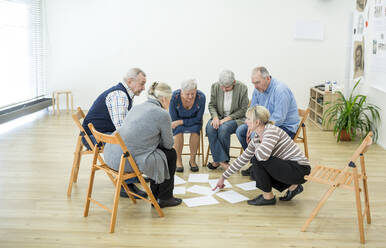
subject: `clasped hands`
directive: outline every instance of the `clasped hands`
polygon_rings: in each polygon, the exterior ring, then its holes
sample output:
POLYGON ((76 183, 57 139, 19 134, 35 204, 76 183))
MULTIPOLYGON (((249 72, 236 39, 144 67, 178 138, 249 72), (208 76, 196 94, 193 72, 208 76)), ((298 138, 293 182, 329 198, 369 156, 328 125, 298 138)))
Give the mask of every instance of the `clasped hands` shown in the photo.
POLYGON ((218 117, 214 117, 212 120, 211 124, 213 128, 217 129, 224 123, 228 121, 232 120, 232 118, 228 116, 220 120, 219 119, 218 117))

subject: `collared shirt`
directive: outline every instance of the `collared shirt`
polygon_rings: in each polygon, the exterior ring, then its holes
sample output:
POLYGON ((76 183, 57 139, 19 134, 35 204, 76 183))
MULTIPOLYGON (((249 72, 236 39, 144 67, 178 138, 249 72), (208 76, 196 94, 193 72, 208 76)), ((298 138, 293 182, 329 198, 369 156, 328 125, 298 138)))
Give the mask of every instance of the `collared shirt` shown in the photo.
POLYGON ((233 90, 225 92, 224 93, 224 110, 225 116, 229 116, 231 111, 232 100, 233 94, 233 90))
MULTIPOLYGON (((111 119, 116 129, 117 129, 122 126, 124 120, 128 113, 129 100, 126 94, 120 90, 115 90, 117 91, 110 92, 107 96, 105 102, 111 119)), ((128 87, 126 83, 122 83, 130 97, 133 101, 134 96, 135 96, 133 91, 128 87)))
POLYGON ((281 127, 286 127, 290 132, 296 133, 300 119, 298 113, 297 105, 293 94, 286 84, 280 82, 274 78, 271 78, 271 81, 266 91, 262 92, 262 93, 255 89, 252 95, 251 106, 260 105, 266 107, 269 111, 271 115, 270 120, 274 121, 276 126, 281 127))

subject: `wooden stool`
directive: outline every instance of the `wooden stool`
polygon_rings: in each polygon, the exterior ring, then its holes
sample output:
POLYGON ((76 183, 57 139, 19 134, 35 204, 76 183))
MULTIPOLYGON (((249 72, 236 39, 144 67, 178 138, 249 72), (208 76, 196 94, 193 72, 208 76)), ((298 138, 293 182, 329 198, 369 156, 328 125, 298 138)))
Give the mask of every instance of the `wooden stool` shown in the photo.
POLYGON ((71 91, 67 90, 62 90, 64 91, 54 91, 52 94, 52 105, 54 115, 55 113, 55 102, 56 104, 56 112, 59 113, 60 113, 59 104, 59 96, 62 94, 66 94, 66 103, 67 111, 69 111, 69 94, 71 97, 71 113, 74 109, 73 108, 73 96, 71 91))

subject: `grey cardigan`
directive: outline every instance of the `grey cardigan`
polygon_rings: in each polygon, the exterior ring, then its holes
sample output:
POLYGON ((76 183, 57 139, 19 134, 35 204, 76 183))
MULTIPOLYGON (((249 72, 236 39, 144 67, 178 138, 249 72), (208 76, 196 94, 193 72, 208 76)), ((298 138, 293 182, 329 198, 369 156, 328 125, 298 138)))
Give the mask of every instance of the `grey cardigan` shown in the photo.
MULTIPOLYGON (((166 179, 170 179, 167 161, 165 154, 161 150, 157 148, 159 146, 168 149, 172 149, 174 143, 173 138, 171 124, 171 119, 168 111, 164 110, 158 100, 149 98, 145 103, 133 106, 129 113, 125 119, 122 126, 117 131, 121 136, 129 151, 132 155, 138 166, 140 171, 152 179, 158 184, 163 182, 166 179)), ((122 153, 122 151, 119 145, 106 144, 104 151, 104 157, 107 164, 113 169, 118 170, 122 153)), ((133 171, 128 162, 126 162, 125 169, 126 172, 131 172, 133 171)))
MULTIPOLYGON (((248 90, 247 86, 239 81, 236 81, 235 85, 233 89, 232 98, 231 109, 229 117, 230 117, 237 122, 237 125, 243 124, 245 120, 245 114, 248 108, 249 102, 248 94, 248 90)), ((225 117, 224 108, 224 91, 221 89, 220 84, 217 82, 212 85, 211 90, 211 97, 208 107, 212 120, 215 116, 221 119, 225 117)))

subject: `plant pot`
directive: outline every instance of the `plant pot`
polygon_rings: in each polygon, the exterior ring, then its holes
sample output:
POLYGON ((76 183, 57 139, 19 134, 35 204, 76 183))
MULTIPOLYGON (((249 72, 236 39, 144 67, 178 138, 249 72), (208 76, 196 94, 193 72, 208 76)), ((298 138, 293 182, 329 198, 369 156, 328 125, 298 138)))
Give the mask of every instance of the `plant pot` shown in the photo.
POLYGON ((351 141, 351 137, 350 136, 346 130, 347 129, 342 129, 340 136, 340 141, 351 141))

